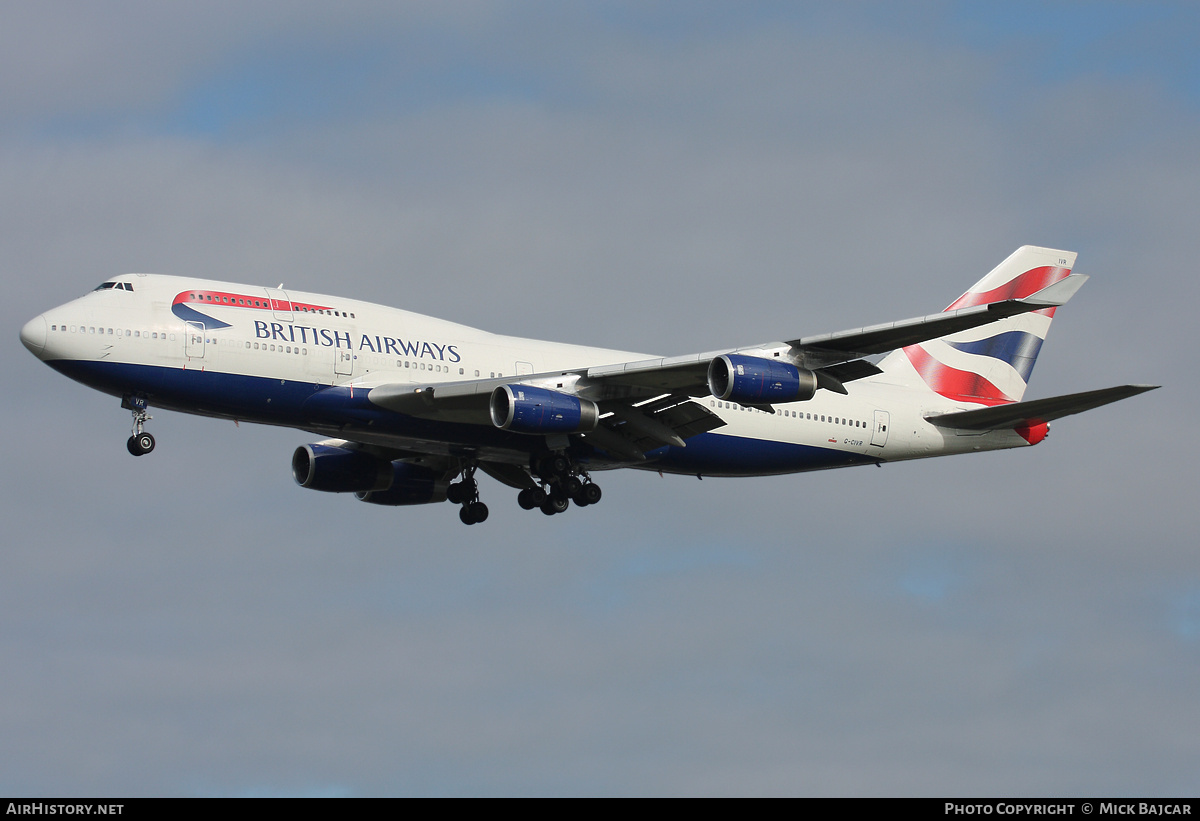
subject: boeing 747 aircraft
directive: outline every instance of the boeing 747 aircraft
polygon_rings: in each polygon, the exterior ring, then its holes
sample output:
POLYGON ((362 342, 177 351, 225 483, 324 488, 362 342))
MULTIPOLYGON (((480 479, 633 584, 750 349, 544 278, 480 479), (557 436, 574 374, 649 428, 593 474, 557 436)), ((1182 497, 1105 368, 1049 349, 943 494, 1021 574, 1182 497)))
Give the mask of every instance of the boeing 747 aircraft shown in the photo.
POLYGON ((298 447, 291 459, 292 476, 305 489, 353 494, 366 503, 399 506, 451 501, 465 524, 481 523, 489 515, 474 478, 478 470, 517 490, 520 507, 554 514, 600 501, 595 471, 628 467, 704 477, 780 474, 1034 445, 1046 438, 1049 421, 1151 390, 1155 386, 1129 385, 1030 401, 1022 397, 1052 318, 1087 278, 1072 272, 1076 253, 1026 246, 1017 250, 940 314, 833 333, 669 358, 504 336, 410 312, 343 298, 239 284, 147 274, 118 275, 84 296, 31 319, 20 332, 21 341, 35 356, 74 380, 119 398, 134 417, 128 452, 138 457, 154 450, 155 440, 145 429, 150 407, 300 429, 328 439, 298 447))

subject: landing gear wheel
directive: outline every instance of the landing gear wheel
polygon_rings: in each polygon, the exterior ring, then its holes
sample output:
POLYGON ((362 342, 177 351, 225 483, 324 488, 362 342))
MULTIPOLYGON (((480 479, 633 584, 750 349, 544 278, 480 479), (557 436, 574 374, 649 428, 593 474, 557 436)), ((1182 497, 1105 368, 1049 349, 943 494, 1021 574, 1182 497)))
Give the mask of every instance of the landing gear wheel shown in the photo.
POLYGON ((447 500, 453 504, 460 504, 464 502, 466 498, 464 495, 462 483, 451 483, 447 488, 447 492, 446 496, 447 500))
POLYGON ((470 511, 470 515, 475 523, 482 523, 488 518, 489 512, 488 507, 484 503, 476 501, 463 508, 470 511))
POLYGON ((484 522, 488 517, 489 511, 485 503, 479 502, 464 503, 460 510, 459 516, 461 521, 465 524, 470 525, 484 522))
POLYGON ((545 515, 552 515, 564 512, 569 508, 569 501, 565 498, 560 500, 553 497, 549 497, 544 501, 540 507, 542 511, 545 515))
POLYGON ((535 487, 536 488, 527 488, 519 492, 518 497, 518 503, 521 508, 526 510, 530 510, 541 507, 547 498, 547 494, 543 489, 535 487))
POLYGON ((141 432, 130 437, 127 441, 127 448, 130 453, 135 456, 139 456, 147 454, 154 450, 155 444, 154 437, 150 434, 145 432, 141 432))
POLYGON ((595 504, 600 500, 602 495, 600 487, 592 482, 580 486, 576 492, 572 494, 572 500, 577 506, 582 507, 595 504))
POLYGON ((534 473, 544 481, 549 481, 556 477, 563 477, 569 472, 571 464, 569 459, 561 453, 554 453, 538 458, 534 464, 534 473))
POLYGON ((602 496, 602 492, 600 487, 593 483, 588 483, 582 487, 581 492, 588 504, 595 504, 599 502, 602 496))

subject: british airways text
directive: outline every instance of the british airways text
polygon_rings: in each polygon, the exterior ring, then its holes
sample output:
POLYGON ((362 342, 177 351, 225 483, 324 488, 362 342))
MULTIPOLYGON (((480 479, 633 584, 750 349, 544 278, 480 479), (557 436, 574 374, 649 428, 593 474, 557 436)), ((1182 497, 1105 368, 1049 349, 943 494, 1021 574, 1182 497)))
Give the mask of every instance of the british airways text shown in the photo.
POLYGON ((440 345, 434 342, 415 341, 383 336, 362 334, 356 349, 350 332, 334 331, 325 328, 256 320, 255 325, 255 336, 260 339, 371 351, 378 354, 434 359, 442 361, 459 362, 461 357, 455 345, 440 345))

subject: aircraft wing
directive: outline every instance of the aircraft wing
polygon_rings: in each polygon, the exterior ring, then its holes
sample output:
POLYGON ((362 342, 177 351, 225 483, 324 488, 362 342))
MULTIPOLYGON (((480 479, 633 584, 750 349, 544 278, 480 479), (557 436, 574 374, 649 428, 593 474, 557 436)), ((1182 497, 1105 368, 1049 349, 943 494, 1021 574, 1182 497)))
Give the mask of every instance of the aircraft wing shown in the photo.
POLYGON ((926 420, 939 427, 972 430, 998 430, 1042 423, 1089 410, 1161 387, 1150 385, 1125 385, 1120 386, 1036 400, 1013 403, 974 410, 926 415, 926 420))
POLYGON ((541 374, 534 376, 480 379, 454 382, 421 384, 403 383, 391 383, 369 388, 368 399, 372 404, 393 411, 416 417, 471 424, 486 424, 490 420, 488 404, 492 392, 498 387, 511 384, 525 383, 532 379, 553 378, 554 374, 541 374))
MULTIPOLYGON (((685 446, 686 438, 721 427, 725 424, 718 416, 700 405, 689 401, 689 395, 658 390, 650 400, 636 398, 608 399, 597 402, 603 415, 594 429, 583 433, 589 441, 617 457, 634 461, 644 460, 644 451, 667 445, 685 446)), ((489 403, 493 390, 504 385, 527 384, 586 397, 577 387, 580 381, 577 374, 568 372, 417 386, 409 384, 390 384, 371 388, 367 396, 371 404, 415 417, 472 424, 492 424, 489 403)))
POLYGON ((616 398, 650 390, 698 396, 707 395, 707 372, 710 361, 723 354, 740 353, 785 359, 791 363, 815 371, 820 387, 845 394, 843 383, 878 373, 878 368, 861 358, 955 333, 1028 312, 1061 306, 1067 302, 1087 280, 1087 275, 1073 274, 1022 299, 1009 299, 911 319, 752 347, 594 367, 581 372, 596 398, 616 398))
MULTIPOLYGON (((600 404, 605 413, 625 412, 627 417, 610 423, 632 433, 645 416, 653 420, 666 411, 660 407, 649 411, 634 406, 663 396, 677 404, 691 397, 708 396, 708 364, 723 354, 743 354, 784 360, 816 372, 818 387, 846 394, 844 383, 878 373, 878 368, 861 358, 983 325, 1022 313, 1064 305, 1088 278, 1082 274, 1073 274, 1022 299, 1010 299, 883 324, 755 346, 579 368, 567 371, 420 385, 387 383, 370 389, 371 404, 417 417, 471 424, 488 424, 488 399, 500 385, 526 384, 579 396, 600 404)), ((641 424, 642 438, 648 434, 658 441, 675 444, 683 430, 670 435, 660 426, 641 424)), ((695 427, 695 420, 677 420, 676 428, 695 427)), ((755 406, 772 413, 771 406, 755 406)))
POLYGON ((1088 279, 1086 275, 1072 274, 1023 299, 1009 299, 906 320, 816 336, 806 337, 787 343, 802 353, 812 365, 829 364, 881 353, 959 332, 1023 313, 1060 306, 1066 303, 1088 279))

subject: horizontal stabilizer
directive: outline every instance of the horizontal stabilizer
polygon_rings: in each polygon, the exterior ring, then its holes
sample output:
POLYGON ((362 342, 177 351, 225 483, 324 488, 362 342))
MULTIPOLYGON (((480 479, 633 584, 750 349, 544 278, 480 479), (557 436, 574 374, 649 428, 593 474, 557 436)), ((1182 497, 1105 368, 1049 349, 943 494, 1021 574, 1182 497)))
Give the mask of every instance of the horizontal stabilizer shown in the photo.
POLYGON ((1043 399, 1006 404, 974 410, 930 415, 924 417, 931 423, 940 427, 973 430, 999 430, 1041 423, 1089 410, 1160 387, 1149 385, 1126 385, 1043 399))

